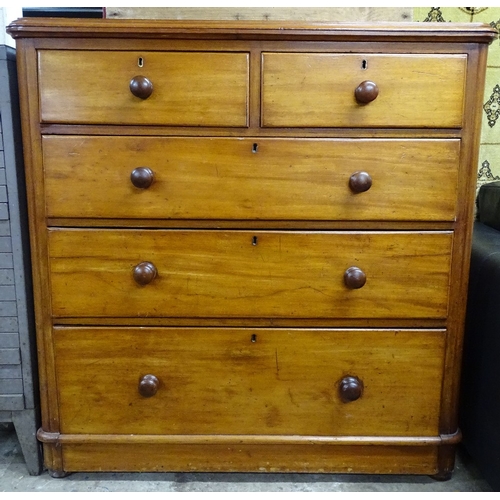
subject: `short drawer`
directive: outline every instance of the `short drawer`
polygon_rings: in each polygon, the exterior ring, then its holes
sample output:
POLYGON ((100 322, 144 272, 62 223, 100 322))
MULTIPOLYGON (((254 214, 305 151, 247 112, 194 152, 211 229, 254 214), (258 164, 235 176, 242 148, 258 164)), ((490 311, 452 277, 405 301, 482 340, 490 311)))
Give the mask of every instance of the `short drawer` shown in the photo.
POLYGON ((248 117, 249 53, 199 52, 155 52, 40 50, 38 54, 41 121, 47 123, 106 124, 146 124, 157 125, 247 127, 248 117), (130 88, 132 80, 143 93, 139 96, 134 95, 130 88), (151 95, 145 97, 151 88, 151 95))
POLYGON ((438 427, 445 332, 440 330, 219 329, 208 328, 55 328, 55 358, 62 433, 117 434, 228 434, 434 436, 438 434, 438 427))
POLYGON ((187 230, 111 230, 49 229, 49 251, 53 316, 58 317, 215 317, 350 318, 445 318, 447 314, 452 232, 314 232, 187 230))
POLYGON ((262 139, 77 136, 43 136, 43 149, 47 215, 51 217, 83 218, 282 220, 389 220, 454 221, 460 146, 460 140, 310 139, 262 139))
POLYGON ((267 127, 440 127, 458 128, 462 126, 467 55, 403 54, 342 54, 320 53, 263 53, 262 58, 262 126, 267 127), (359 87, 358 100, 355 96, 355 90, 359 87), (368 86, 364 82, 374 83, 376 87, 368 86))

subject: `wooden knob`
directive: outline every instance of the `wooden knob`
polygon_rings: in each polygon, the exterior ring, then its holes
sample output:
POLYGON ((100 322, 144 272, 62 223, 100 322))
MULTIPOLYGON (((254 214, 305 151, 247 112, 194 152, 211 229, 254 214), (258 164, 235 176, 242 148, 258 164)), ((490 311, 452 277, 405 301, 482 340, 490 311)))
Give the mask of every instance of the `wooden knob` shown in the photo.
POLYGON ((344 281, 346 286, 351 289, 358 289, 364 286, 366 282, 366 274, 359 268, 354 266, 349 268, 345 272, 344 277, 344 281))
POLYGON ((146 167, 136 167, 131 173, 130 178, 132 183, 136 188, 143 189, 150 187, 153 182, 154 178, 154 173, 150 168, 146 167))
POLYGON ((367 191, 371 188, 372 184, 372 179, 370 175, 366 172, 361 171, 357 171, 351 175, 349 181, 349 185, 352 191, 356 193, 361 193, 367 191))
POLYGON ((147 374, 140 379, 139 383, 138 390, 141 396, 148 398, 153 396, 156 394, 159 387, 159 381, 157 377, 151 374, 147 374))
POLYGON ((153 85, 151 81, 147 78, 141 75, 133 77, 130 83, 130 90, 134 96, 142 99, 146 99, 152 94, 153 90, 153 85))
POLYGON ((375 83, 370 81, 364 81, 355 89, 355 97, 357 102, 361 104, 366 104, 371 102, 376 99, 379 93, 379 89, 375 83))
POLYGON ((156 278, 157 274, 157 270, 155 266, 150 262, 142 262, 135 266, 133 273, 134 280, 140 285, 144 286, 152 282, 156 278))
POLYGON ((357 377, 353 376, 346 376, 341 380, 339 390, 342 401, 347 402, 351 402, 356 400, 360 398, 362 394, 363 390, 363 384, 361 380, 357 377))

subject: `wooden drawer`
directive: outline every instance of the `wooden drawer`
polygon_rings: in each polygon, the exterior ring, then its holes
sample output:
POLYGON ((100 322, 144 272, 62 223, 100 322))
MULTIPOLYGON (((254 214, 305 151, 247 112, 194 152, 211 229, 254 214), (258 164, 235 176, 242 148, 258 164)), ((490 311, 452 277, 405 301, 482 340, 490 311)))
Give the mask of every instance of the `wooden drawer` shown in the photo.
POLYGON ((49 229, 49 250, 53 315, 57 317, 242 317, 255 318, 270 317, 303 318, 445 318, 447 313, 452 232, 312 232, 185 230, 106 230, 49 229), (360 288, 348 288, 362 285, 362 273, 351 269, 347 287, 345 273, 354 266, 358 268, 366 275, 366 284, 360 288), (148 285, 138 285, 133 274, 143 283, 152 279, 148 285))
POLYGON ((437 435, 439 415, 445 332, 436 330, 218 329, 206 328, 55 328, 55 355, 62 433, 117 434, 222 434, 430 436, 437 435), (157 382, 150 378, 148 398, 139 394, 139 384, 145 375, 155 375, 157 382), (358 380, 350 381, 351 393, 342 385, 348 375, 358 380))
POLYGON ((304 53, 269 53, 262 54, 262 126, 267 127, 442 127, 457 128, 462 126, 462 119, 467 55, 405 54, 350 54, 304 53), (379 94, 372 102, 361 104, 355 99, 355 90, 364 81, 370 81, 376 84, 379 94))
POLYGON ((58 123, 127 124, 246 127, 248 122, 249 53, 209 52, 149 52, 101 51, 39 50, 38 57, 41 121, 58 123), (138 76, 147 78, 152 84, 152 94, 144 99, 133 95, 129 87, 131 80, 138 76))
POLYGON ((60 136, 43 136, 43 147, 47 216, 52 217, 191 219, 330 220, 447 220, 454 221, 460 140, 304 139, 264 139, 60 136), (367 192, 355 192, 363 186, 350 183, 351 176, 364 171, 370 174, 372 185, 367 192), (147 174, 146 186, 152 176, 153 182, 148 188, 135 187, 130 179, 133 171, 136 184, 147 174))

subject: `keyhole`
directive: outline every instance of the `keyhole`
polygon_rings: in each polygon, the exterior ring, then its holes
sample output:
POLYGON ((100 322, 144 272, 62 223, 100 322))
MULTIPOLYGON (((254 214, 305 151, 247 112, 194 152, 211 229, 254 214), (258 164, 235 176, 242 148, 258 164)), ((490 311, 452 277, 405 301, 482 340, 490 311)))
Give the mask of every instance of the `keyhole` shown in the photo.
POLYGON ((253 236, 252 241, 252 245, 255 246, 257 245, 257 236, 253 236))
POLYGON ((256 334, 252 334, 251 338, 251 342, 255 343, 257 341, 257 337, 256 334))
POLYGON ((257 153, 258 151, 258 144, 256 143, 254 143, 252 147, 252 153, 257 153))
POLYGON ((365 70, 367 69, 367 60, 363 60, 362 63, 362 69, 365 70))
POLYGON ((138 67, 142 68, 144 64, 144 60, 143 57, 139 57, 138 60, 138 67))

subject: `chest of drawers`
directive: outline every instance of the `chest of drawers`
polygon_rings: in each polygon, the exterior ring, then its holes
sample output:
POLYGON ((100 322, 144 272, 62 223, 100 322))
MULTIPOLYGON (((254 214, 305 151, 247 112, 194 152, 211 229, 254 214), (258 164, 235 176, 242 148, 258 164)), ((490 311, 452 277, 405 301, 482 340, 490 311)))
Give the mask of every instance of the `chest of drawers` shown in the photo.
POLYGON ((373 25, 51 20, 18 20, 7 29, 17 39, 29 201, 43 417, 38 437, 44 443, 45 463, 55 476, 72 471, 265 471, 413 473, 447 477, 453 468, 455 446, 460 439, 456 411, 482 93, 487 46, 495 32, 485 25, 373 25))

